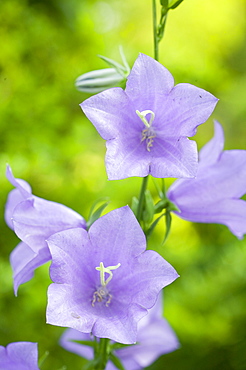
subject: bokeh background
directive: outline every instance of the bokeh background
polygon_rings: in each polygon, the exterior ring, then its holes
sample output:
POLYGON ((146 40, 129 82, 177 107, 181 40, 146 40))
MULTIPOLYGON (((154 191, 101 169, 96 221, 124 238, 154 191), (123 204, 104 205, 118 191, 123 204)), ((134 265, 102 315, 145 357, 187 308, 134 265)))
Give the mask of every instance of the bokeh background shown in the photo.
MULTIPOLYGON (((82 368, 83 360, 59 347, 58 340, 64 329, 45 324, 46 292, 50 281, 48 275, 48 264, 38 269, 34 279, 20 287, 18 298, 14 297, 12 285, 12 273, 9 263, 9 254, 18 242, 13 232, 4 224, 4 206, 8 192, 12 189, 5 177, 6 162, 10 164, 16 177, 23 178, 31 184, 35 195, 67 205, 87 218, 93 201, 101 197, 109 197, 111 201, 107 211, 130 203, 133 196, 138 194, 141 180, 137 178, 108 182, 104 166, 105 144, 81 111, 79 104, 90 95, 75 90, 74 81, 81 73, 107 66, 96 55, 101 54, 120 61, 118 46, 122 45, 131 67, 139 52, 153 56, 151 1, 133 0, 0 0, 0 205, 1 209, 0 256, 0 345, 22 340, 38 342, 40 357, 47 349, 50 353, 42 368, 58 370, 65 364, 68 370, 82 368)), ((160 246, 164 231, 164 224, 160 224, 150 241, 149 248, 156 248, 177 270, 182 277, 165 289, 165 315, 179 337, 181 349, 162 357, 148 369, 227 369, 246 369, 246 241, 238 241, 225 226, 192 224, 174 217, 171 235, 164 246, 160 246)), ((209 0, 185 0, 178 8, 169 13, 165 35, 160 47, 160 60, 174 75, 176 83, 187 82, 208 90, 221 99, 210 121, 199 127, 196 138, 199 148, 213 136, 213 119, 219 120, 225 129, 226 149, 245 149, 246 77, 245 11, 246 0, 209 0)))

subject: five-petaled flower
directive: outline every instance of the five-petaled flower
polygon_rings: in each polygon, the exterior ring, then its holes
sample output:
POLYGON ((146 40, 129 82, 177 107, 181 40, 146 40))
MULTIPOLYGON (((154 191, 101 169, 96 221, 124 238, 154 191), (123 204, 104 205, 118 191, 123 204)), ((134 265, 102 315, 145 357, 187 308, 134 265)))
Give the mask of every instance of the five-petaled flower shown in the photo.
POLYGON ((14 290, 16 295, 19 286, 31 279, 36 268, 49 261, 51 257, 46 240, 49 236, 59 231, 76 227, 86 228, 86 223, 82 216, 65 206, 61 204, 43 199, 33 195, 29 184, 23 180, 19 179, 15 179, 9 166, 8 165, 6 175, 11 184, 17 188, 10 192, 7 201, 5 211, 5 220, 9 227, 14 230, 18 237, 22 240, 12 252, 10 256, 10 260, 14 275, 14 290))
POLYGON ((155 303, 161 289, 176 279, 178 275, 174 268, 157 253, 146 249, 146 240, 143 232, 133 213, 128 206, 110 212, 93 223, 88 232, 82 228, 69 229, 52 235, 47 241, 52 255, 52 263, 50 269, 50 277, 54 283, 49 286, 48 293, 47 320, 49 324, 73 328, 84 333, 91 333, 98 338, 108 338, 115 341, 128 344, 135 343, 137 339, 137 323, 155 303))
POLYGON ((107 140, 106 167, 109 180, 122 179, 133 176, 145 177, 149 174, 158 178, 170 177, 187 178, 195 177, 197 169, 197 150, 196 143, 187 138, 196 134, 196 127, 208 120, 218 100, 213 95, 202 89, 187 83, 182 83, 175 86, 171 73, 162 65, 150 57, 140 53, 128 78, 126 89, 112 88, 91 97, 83 102, 81 106, 85 114, 95 127, 103 139, 107 140))
MULTIPOLYGON (((162 304, 162 295, 160 292, 156 303, 153 308, 151 308, 146 316, 138 322, 137 344, 114 350, 114 354, 120 359, 125 369, 130 370, 139 370, 150 365, 160 356, 173 351, 179 348, 179 343, 175 334, 166 320, 162 316, 163 311, 162 304)), ((82 333, 74 329, 67 329, 61 337, 60 342, 61 346, 69 351, 77 354, 89 360, 93 360, 93 351, 92 347, 83 345, 74 341, 88 341, 93 340, 93 336, 82 333)), ((106 370, 115 370, 117 369, 113 363, 109 361, 106 367, 106 370)))
POLYGON ((0 346, 0 370, 39 370, 38 364, 38 356, 37 343, 25 342, 15 342, 7 345, 6 347, 0 346))
POLYGON ((194 222, 211 223, 218 223, 225 224, 238 238, 242 238, 246 231, 246 201, 240 199, 246 192, 246 150, 229 150, 223 151, 224 141, 223 129, 219 123, 215 121, 215 135, 201 150, 199 154, 200 160, 196 179, 181 179, 174 182, 168 190, 168 198, 179 208, 180 212, 174 212, 180 217, 186 220, 194 222))

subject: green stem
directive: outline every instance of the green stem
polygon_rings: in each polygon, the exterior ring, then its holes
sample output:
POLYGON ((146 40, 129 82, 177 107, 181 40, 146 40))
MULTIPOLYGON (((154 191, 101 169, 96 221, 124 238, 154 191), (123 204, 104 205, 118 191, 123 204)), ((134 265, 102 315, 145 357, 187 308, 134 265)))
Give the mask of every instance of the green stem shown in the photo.
POLYGON ((142 185, 139 198, 139 202, 137 212, 137 216, 136 216, 139 222, 141 221, 142 217, 143 208, 144 204, 144 200, 145 192, 147 188, 148 178, 148 176, 147 176, 143 178, 142 185))
POLYGON ((106 338, 101 338, 99 344, 98 342, 98 347, 96 352, 95 355, 96 364, 95 366, 95 370, 105 370, 109 357, 109 352, 108 348, 110 344, 110 339, 106 338))
POLYGON ((152 4, 153 18, 153 27, 154 45, 154 57, 158 62, 158 56, 159 58, 158 51, 158 45, 157 28, 157 19, 156 4, 156 0, 152 0, 152 4))

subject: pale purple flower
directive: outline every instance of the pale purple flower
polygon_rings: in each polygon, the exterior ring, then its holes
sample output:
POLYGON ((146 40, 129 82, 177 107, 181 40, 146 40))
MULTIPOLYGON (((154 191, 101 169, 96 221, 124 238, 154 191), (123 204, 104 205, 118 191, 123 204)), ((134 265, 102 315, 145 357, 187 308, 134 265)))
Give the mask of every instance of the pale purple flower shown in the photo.
POLYGON ((11 252, 10 259, 14 275, 14 290, 16 295, 19 285, 30 280, 33 276, 34 270, 51 259, 51 257, 46 240, 49 236, 59 231, 76 227, 86 228, 86 223, 82 216, 65 206, 54 202, 48 201, 33 195, 29 184, 23 180, 19 179, 15 179, 9 166, 8 165, 6 174, 8 179, 15 188, 9 193, 6 205, 5 214, 5 220, 9 227, 14 230, 18 237, 23 241, 11 252))
POLYGON ((128 206, 110 212, 93 223, 88 232, 81 228, 66 230, 51 236, 47 241, 52 255, 52 263, 50 269, 50 276, 54 284, 49 285, 48 294, 47 321, 49 324, 73 328, 84 333, 90 333, 100 338, 108 338, 121 343, 135 343, 137 338, 137 322, 147 314, 147 310, 153 306, 161 289, 175 280, 178 276, 174 268, 157 253, 146 249, 146 240, 143 232, 133 213, 128 206))
POLYGON ((197 150, 196 143, 187 138, 196 134, 196 127, 208 119, 215 107, 217 100, 214 96, 202 89, 187 83, 182 83, 175 86, 171 73, 162 65, 150 57, 140 53, 128 78, 126 89, 112 88, 91 97, 83 102, 81 106, 85 114, 95 127, 103 139, 107 140, 106 167, 109 180, 122 179, 133 176, 145 177, 149 174, 157 178, 172 177, 190 178, 195 177, 197 169, 197 150))
POLYGON ((15 342, 7 345, 6 347, 0 346, 0 370, 39 370, 38 364, 38 354, 37 343, 25 342, 15 342))
POLYGON ((238 238, 242 238, 246 231, 246 202, 240 198, 246 193, 246 150, 229 150, 223 151, 224 141, 223 129, 219 123, 215 121, 215 135, 201 150, 199 154, 200 160, 196 179, 183 179, 175 181, 168 190, 168 198, 179 208, 180 212, 174 212, 180 217, 189 221, 207 223, 216 223, 225 224, 238 238))
MULTIPOLYGON (((180 347, 177 337, 168 323, 162 316, 163 309, 162 306, 162 294, 160 293, 157 301, 153 308, 151 308, 146 316, 138 322, 137 344, 123 348, 115 350, 114 353, 121 361, 126 370, 139 370, 150 365, 160 356, 173 351, 180 347)), ((89 360, 93 359, 93 349, 91 347, 74 342, 74 341, 93 340, 93 337, 89 334, 85 334, 73 329, 67 329, 61 337, 60 342, 61 346, 69 351, 77 354, 89 360)), ((108 362, 106 370, 116 370, 116 368, 112 362, 108 362)))

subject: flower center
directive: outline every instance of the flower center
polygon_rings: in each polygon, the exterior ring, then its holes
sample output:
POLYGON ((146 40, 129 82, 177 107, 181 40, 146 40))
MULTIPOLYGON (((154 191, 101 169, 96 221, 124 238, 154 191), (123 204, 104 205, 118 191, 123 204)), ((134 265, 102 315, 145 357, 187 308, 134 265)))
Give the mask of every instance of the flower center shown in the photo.
POLYGON ((154 138, 156 137, 155 131, 153 130, 152 125, 153 122, 155 117, 155 113, 153 111, 149 110, 145 110, 141 112, 137 110, 136 111, 136 112, 139 117, 142 121, 146 127, 146 128, 142 130, 142 135, 141 142, 146 141, 147 149, 150 153, 150 150, 153 145, 154 138), (146 117, 149 113, 150 115, 149 122, 146 117))
POLYGON ((106 307, 108 307, 112 299, 112 294, 110 294, 107 288, 108 283, 112 280, 113 276, 112 270, 114 270, 118 269, 121 265, 119 262, 116 266, 111 266, 105 267, 103 263, 104 262, 100 262, 100 266, 95 268, 97 269, 95 270, 100 271, 100 284, 101 284, 93 294, 92 303, 93 308, 96 302, 102 302, 104 303, 106 307), (105 281, 105 272, 109 275, 105 281))

